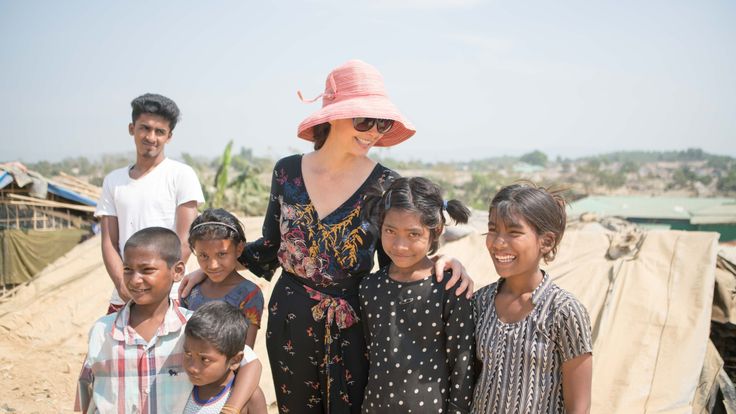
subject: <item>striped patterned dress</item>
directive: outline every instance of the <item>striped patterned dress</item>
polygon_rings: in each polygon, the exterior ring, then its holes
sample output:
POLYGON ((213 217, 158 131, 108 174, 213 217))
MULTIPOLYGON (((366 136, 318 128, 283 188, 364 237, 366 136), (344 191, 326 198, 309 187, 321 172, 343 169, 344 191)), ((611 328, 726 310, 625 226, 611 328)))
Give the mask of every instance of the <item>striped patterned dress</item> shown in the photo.
POLYGON ((582 304, 571 294, 551 282, 549 275, 545 273, 542 282, 532 293, 533 310, 526 318, 514 323, 505 323, 500 320, 495 309, 495 296, 504 279, 476 291, 474 298, 474 313, 476 321, 476 355, 482 366, 474 391, 472 413, 565 413, 562 391, 562 362, 592 351, 591 327, 588 313, 582 304))

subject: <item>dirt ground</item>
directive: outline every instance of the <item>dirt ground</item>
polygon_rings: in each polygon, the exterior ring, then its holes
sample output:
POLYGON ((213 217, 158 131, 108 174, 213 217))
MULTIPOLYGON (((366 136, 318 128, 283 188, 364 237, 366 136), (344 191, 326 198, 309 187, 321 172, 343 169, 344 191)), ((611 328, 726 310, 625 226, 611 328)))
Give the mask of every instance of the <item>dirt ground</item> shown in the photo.
MULTIPOLYGON (((88 330, 96 319, 105 313, 112 286, 101 258, 99 237, 95 237, 79 245, 47 268, 40 276, 10 299, 0 304, 0 413, 73 413, 76 382, 86 351, 88 330)), ((275 400, 263 335, 259 334, 255 349, 264 365, 261 383, 269 403, 275 400)), ((261 228, 261 219, 245 219, 245 224, 249 238, 255 238, 261 228)), ((270 295, 270 283, 253 277, 263 290, 267 302, 270 295)), ((197 268, 193 257, 189 264, 188 269, 197 268)), ((277 412, 274 403, 269 412, 277 412)), ((268 315, 264 312, 264 327, 268 315)))
MULTIPOLYGON (((112 286, 101 258, 99 236, 81 244, 51 265, 29 285, 24 287, 11 299, 0 304, 0 413, 68 413, 73 411, 76 382, 86 351, 88 330, 96 319, 105 313, 112 286)), ((260 384, 270 405, 269 413, 276 413, 275 398, 265 344, 265 335, 258 333, 255 350, 264 366, 260 384)), ((460 242, 447 245, 443 250, 461 259, 468 269, 490 269, 490 260, 485 254, 469 254, 469 247, 460 242)), ((257 238, 261 230, 262 218, 243 219, 249 241, 257 238)), ((241 272, 260 286, 268 303, 272 283, 255 277, 247 272, 241 272)), ((189 259, 188 270, 197 268, 194 258, 189 259)), ((267 312, 264 311, 262 325, 267 324, 267 312)), ((471 248, 478 251, 478 245, 471 248)))

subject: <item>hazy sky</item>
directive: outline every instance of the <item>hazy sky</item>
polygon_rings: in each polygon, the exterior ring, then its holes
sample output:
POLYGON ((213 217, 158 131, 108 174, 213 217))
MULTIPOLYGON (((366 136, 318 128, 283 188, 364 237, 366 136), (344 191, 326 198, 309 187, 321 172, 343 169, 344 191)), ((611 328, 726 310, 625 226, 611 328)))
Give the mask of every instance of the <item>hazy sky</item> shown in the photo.
POLYGON ((219 155, 229 139, 262 155, 276 156, 309 151, 312 145, 295 137, 298 122, 321 105, 300 103, 295 93, 299 89, 309 98, 321 93, 327 72, 352 57, 365 60, 382 70, 391 98, 419 130, 412 139, 380 153, 404 159, 451 160, 522 154, 537 148, 551 155, 579 156, 617 150, 677 150, 697 146, 709 152, 736 156, 736 1, 550 1, 394 0, 231 1, 0 1, 0 160, 56 160, 70 156, 132 151, 133 143, 127 132, 131 98, 149 91, 171 96, 182 109, 182 119, 166 152, 177 158, 181 152, 209 156, 219 155))

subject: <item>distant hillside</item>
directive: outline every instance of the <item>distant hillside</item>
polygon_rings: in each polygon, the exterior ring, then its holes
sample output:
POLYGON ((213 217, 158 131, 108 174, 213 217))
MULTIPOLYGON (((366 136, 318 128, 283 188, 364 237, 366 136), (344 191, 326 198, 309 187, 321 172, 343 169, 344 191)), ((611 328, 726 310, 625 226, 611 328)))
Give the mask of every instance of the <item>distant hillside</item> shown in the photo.
MULTIPOLYGON (((519 156, 503 156, 458 162, 425 162, 420 160, 404 161, 376 155, 376 160, 404 175, 421 175, 433 179, 443 187, 446 197, 461 199, 474 208, 485 210, 490 199, 500 187, 522 179, 531 180, 541 185, 568 188, 568 199, 574 200, 589 195, 627 194, 708 197, 736 195, 736 158, 706 153, 702 149, 693 148, 681 151, 621 151, 574 159, 559 157, 552 159, 538 149, 519 156)), ((255 157, 250 149, 240 148, 237 152, 228 147, 221 157, 205 157, 183 154, 180 158, 198 172, 207 198, 218 205, 244 215, 259 215, 265 212, 274 159, 255 157)), ((100 185, 107 172, 133 162, 134 153, 106 155, 92 160, 85 157, 68 158, 54 163, 44 161, 27 166, 49 177, 64 172, 85 178, 93 184, 100 185)))

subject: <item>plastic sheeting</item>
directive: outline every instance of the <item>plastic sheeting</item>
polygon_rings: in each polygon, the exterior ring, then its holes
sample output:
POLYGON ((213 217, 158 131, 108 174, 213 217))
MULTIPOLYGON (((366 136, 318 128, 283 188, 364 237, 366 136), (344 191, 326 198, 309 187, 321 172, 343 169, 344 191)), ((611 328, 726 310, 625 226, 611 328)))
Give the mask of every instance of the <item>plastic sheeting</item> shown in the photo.
POLYGON ((28 281, 49 264, 66 253, 80 242, 86 231, 77 229, 67 229, 52 231, 40 231, 7 229, 0 231, 0 285, 13 285, 23 283, 28 281))
MULTIPOLYGON (((692 413, 695 395, 706 355, 713 299, 718 235, 714 233, 673 231, 648 231, 635 250, 614 260, 606 257, 616 232, 600 228, 594 231, 568 230, 559 249, 558 258, 543 267, 549 271, 555 283, 573 293, 587 308, 591 317, 594 341, 592 403, 592 413, 692 413)), ((475 280, 477 289, 497 279, 481 235, 474 234, 462 240, 446 245, 442 251, 461 260, 475 280)))

